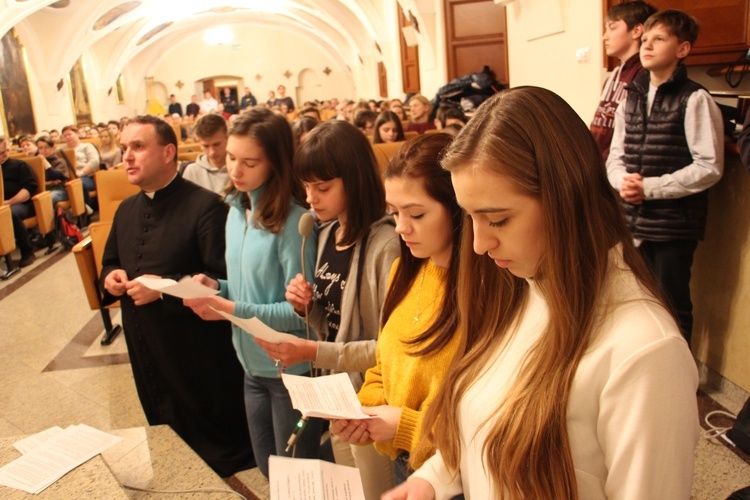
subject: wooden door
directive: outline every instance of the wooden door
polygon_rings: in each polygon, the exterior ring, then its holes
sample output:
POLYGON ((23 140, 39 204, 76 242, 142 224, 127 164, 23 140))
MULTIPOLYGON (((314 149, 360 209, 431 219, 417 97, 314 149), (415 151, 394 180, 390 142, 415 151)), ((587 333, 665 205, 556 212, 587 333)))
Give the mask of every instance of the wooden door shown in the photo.
POLYGON ((404 14, 402 9, 398 7, 399 23, 399 35, 401 56, 402 68, 403 93, 419 93, 421 88, 419 64, 419 59, 418 46, 409 47, 407 44, 401 28, 412 26, 404 14))
MULTIPOLYGON (((218 100, 219 98, 218 94, 218 90, 216 89, 214 79, 207 79, 203 81, 203 92, 205 96, 205 92, 210 92, 212 96, 218 100)), ((199 101, 203 99, 202 95, 199 100, 199 101)))
POLYGON ((495 72, 496 79, 507 86, 509 82, 506 25, 506 8, 497 6, 492 0, 444 0, 448 65, 448 81, 452 80, 460 76, 481 71, 485 65, 495 72))
MULTIPOLYGON (((701 30, 696 43, 685 61, 686 65, 700 65, 733 63, 750 48, 750 0, 723 0, 719 1, 701 0, 647 0, 655 7, 660 10, 667 9, 677 9, 682 10, 697 18, 701 26, 701 30)), ((613 6, 622 2, 620 0, 603 0, 603 14, 605 19, 607 11, 613 6)), ((611 69, 619 62, 605 56, 605 66, 611 69)))
POLYGON ((379 91, 379 96, 384 98, 388 98, 388 91, 387 74, 386 67, 382 61, 378 63, 378 69, 379 91))

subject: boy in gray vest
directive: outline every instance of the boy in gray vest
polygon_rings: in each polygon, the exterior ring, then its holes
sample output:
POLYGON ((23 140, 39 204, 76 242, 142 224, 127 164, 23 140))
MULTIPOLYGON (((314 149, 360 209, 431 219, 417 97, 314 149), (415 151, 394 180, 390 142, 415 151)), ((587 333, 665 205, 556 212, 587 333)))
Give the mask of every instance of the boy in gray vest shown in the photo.
POLYGON ((689 287, 693 257, 698 241, 704 237, 707 214, 707 189, 720 179, 723 169, 723 124, 720 111, 706 90, 688 78, 682 61, 688 55, 700 29, 696 19, 679 10, 665 10, 651 16, 644 25, 640 55, 642 65, 647 71, 638 76, 627 88, 629 92, 625 103, 619 106, 615 115, 615 129, 607 164, 608 177, 612 185, 619 193, 624 203, 627 221, 640 252, 653 271, 688 343, 692 332, 692 305, 689 287))

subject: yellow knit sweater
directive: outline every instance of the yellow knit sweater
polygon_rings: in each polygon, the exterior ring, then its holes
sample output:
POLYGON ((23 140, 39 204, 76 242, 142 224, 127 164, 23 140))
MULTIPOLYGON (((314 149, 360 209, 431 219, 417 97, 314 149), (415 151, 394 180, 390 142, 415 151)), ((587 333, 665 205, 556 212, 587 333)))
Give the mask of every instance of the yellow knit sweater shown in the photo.
MULTIPOLYGON (((459 335, 455 335, 443 349, 425 356, 412 356, 407 353, 420 349, 424 344, 411 345, 403 342, 415 338, 427 329, 437 317, 437 312, 443 301, 447 271, 438 267, 428 259, 422 266, 411 288, 400 304, 395 308, 379 335, 377 343, 377 364, 366 372, 365 381, 358 394, 362 406, 388 405, 402 408, 402 413, 393 441, 375 443, 376 450, 394 459, 403 451, 409 452, 411 465, 415 470, 435 452, 432 445, 422 441, 422 427, 425 411, 436 396, 459 343, 459 335)), ((396 259, 389 275, 392 280, 400 260, 396 259)))

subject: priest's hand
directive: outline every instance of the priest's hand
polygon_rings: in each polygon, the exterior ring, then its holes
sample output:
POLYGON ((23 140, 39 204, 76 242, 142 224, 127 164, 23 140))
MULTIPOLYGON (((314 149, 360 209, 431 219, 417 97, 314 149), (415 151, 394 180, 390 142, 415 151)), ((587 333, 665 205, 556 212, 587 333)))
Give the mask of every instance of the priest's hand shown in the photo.
POLYGON ((255 342, 266 352, 270 359, 279 361, 285 367, 307 361, 315 361, 317 354, 318 342, 304 339, 298 339, 287 341, 277 344, 265 341, 256 337, 255 342))
POLYGON ((384 405, 372 407, 363 407, 362 411, 368 415, 376 417, 367 421, 367 428, 371 439, 376 442, 390 441, 394 439, 401 416, 403 410, 399 407, 384 405))
MULTIPOLYGON (((138 306, 144 305, 160 299, 162 295, 158 291, 150 289, 137 280, 131 280, 124 284, 128 294, 133 300, 135 305, 138 306)), ((143 275, 143 277, 156 279, 160 279, 160 276, 152 275, 143 275)))
POLYGON ((338 436, 339 440, 342 442, 353 444, 366 444, 372 442, 365 422, 360 420, 349 420, 337 419, 331 421, 329 430, 331 434, 338 436))
POLYGON ((424 479, 415 477, 409 479, 394 489, 388 491, 381 496, 381 500, 431 500, 435 499, 435 491, 432 485, 424 479))
POLYGON ((225 320, 216 310, 230 314, 234 314, 234 302, 217 296, 188 299, 183 299, 183 304, 193 310, 201 319, 210 321, 225 320))
POLYGON ((117 269, 110 272, 105 278, 104 285, 105 290, 110 294, 118 297, 123 295, 126 291, 126 284, 128 281, 127 272, 121 269, 117 269))
POLYGON ((200 273, 192 276, 192 280, 203 285, 213 289, 218 290, 219 288, 219 282, 209 277, 204 274, 200 273))

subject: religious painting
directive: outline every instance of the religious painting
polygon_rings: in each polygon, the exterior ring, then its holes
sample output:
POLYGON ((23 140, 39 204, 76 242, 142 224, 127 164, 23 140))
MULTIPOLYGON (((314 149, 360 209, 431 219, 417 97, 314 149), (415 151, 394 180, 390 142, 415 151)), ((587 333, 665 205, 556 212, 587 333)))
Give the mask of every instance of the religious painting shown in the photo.
POLYGON ((104 14, 94 23, 93 28, 96 31, 102 29, 115 21, 119 18, 138 7, 142 3, 139 1, 130 1, 121 4, 111 9, 104 14))
POLYGON ((3 119, 3 128, 7 137, 14 137, 25 134, 36 134, 36 127, 28 79, 26 71, 27 67, 24 49, 14 30, 11 30, 5 34, 0 42, 0 69, 0 113, 3 119))
POLYGON ((167 22, 159 25, 152 29, 140 38, 137 43, 139 46, 144 43, 148 41, 155 36, 173 24, 173 22, 167 22))
POLYGON ((75 119, 77 126, 93 124, 90 101, 86 83, 83 58, 79 57, 70 72, 69 78, 71 94, 75 119))
POLYGON ((115 87, 116 87, 116 95, 117 103, 122 105, 125 101, 124 81, 123 74, 120 74, 117 79, 115 87))

